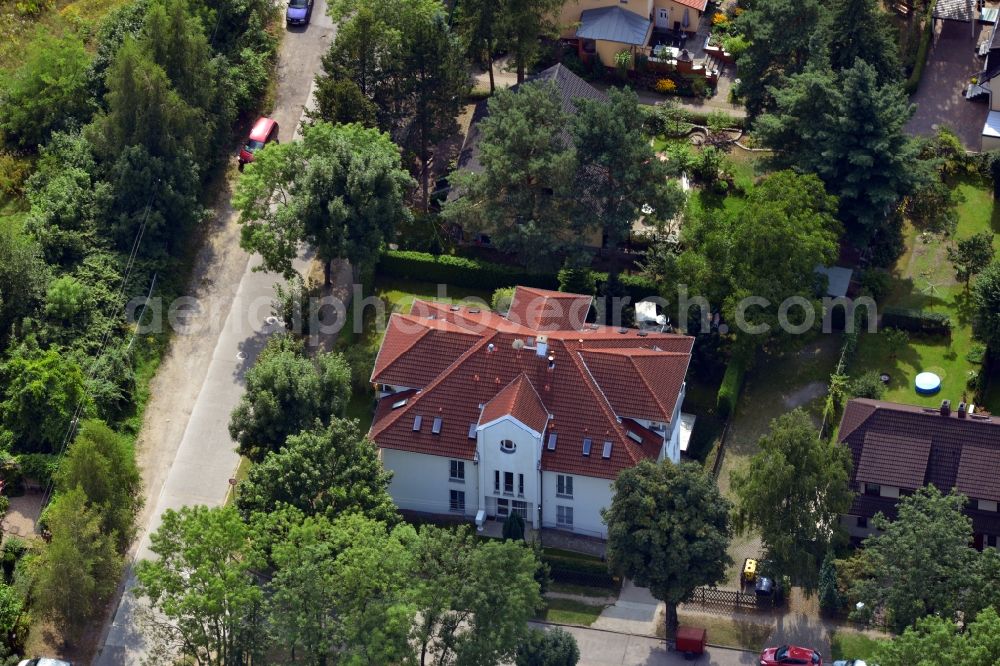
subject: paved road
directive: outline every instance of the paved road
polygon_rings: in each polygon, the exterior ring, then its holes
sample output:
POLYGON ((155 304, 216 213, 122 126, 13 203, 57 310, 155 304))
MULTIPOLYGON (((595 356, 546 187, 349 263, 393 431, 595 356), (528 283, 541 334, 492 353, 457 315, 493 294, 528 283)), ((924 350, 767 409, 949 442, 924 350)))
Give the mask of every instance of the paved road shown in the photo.
MULTIPOLYGON (((230 299, 224 326, 218 333, 204 379, 179 444, 157 495, 146 500, 153 508, 141 532, 136 559, 150 558, 149 535, 159 526, 162 513, 167 509, 198 504, 216 506, 224 503, 228 489, 228 479, 233 476, 239 461, 227 429, 228 418, 243 392, 243 377, 270 334, 277 330, 277 324, 268 320, 274 283, 281 279, 273 274, 252 271, 260 259, 242 256, 244 270, 235 293, 221 294, 222 300, 230 299)), ((320 61, 335 33, 335 26, 326 14, 326 0, 316 0, 311 26, 290 30, 284 37, 279 56, 277 103, 272 115, 280 124, 280 140, 291 140, 310 94, 313 78, 320 67, 320 61)), ((138 602, 131 593, 135 581, 129 570, 124 594, 111 626, 94 662, 99 666, 119 666, 139 664, 148 651, 137 625, 138 602)), ((202 310, 187 317, 187 326, 214 334, 210 326, 202 326, 198 319, 219 314, 202 310)), ((302 273, 308 264, 308 257, 302 257, 296 266, 302 273)), ((225 201, 219 207, 226 210, 225 201)))
POLYGON ((654 637, 626 634, 576 626, 561 627, 575 637, 581 653, 580 666, 679 666, 683 664, 695 664, 699 666, 739 666, 754 665, 758 663, 756 654, 739 650, 717 647, 709 647, 705 654, 693 661, 687 661, 681 653, 668 651, 663 640, 654 637))

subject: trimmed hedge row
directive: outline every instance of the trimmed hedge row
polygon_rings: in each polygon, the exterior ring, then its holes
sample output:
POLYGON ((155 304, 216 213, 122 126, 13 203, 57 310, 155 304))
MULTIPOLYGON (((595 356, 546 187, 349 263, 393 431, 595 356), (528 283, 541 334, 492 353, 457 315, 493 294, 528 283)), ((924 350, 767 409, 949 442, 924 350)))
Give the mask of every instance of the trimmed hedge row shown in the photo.
POLYGON ((550 576, 553 580, 566 583, 607 587, 614 587, 616 583, 615 577, 609 573, 605 562, 589 559, 585 559, 551 554, 547 552, 542 555, 543 561, 550 566, 550 576))
POLYGON ((883 328, 891 327, 910 332, 934 334, 948 334, 951 330, 951 319, 946 313, 928 312, 916 309, 889 306, 882 309, 882 319, 881 323, 883 328))
MULTIPOLYGON (((447 284, 493 292, 497 288, 519 285, 554 290, 558 288, 558 282, 555 275, 529 273, 519 268, 492 263, 477 259, 448 255, 437 255, 414 251, 390 250, 382 253, 378 267, 378 273, 383 276, 447 284)), ((658 294, 658 289, 652 281, 642 276, 632 275, 619 275, 619 281, 634 302, 658 294)), ((607 280, 607 274, 598 272, 594 274, 599 290, 607 280)))
POLYGON ((915 61, 914 68, 904 86, 904 91, 909 95, 914 94, 918 89, 925 67, 933 37, 934 25, 933 13, 936 5, 936 0, 932 0, 929 4, 925 21, 925 28, 921 36, 915 61))
POLYGON ((735 354, 729 362, 717 395, 717 415, 723 419, 728 419, 734 410, 744 382, 746 367, 746 359, 741 355, 735 354))

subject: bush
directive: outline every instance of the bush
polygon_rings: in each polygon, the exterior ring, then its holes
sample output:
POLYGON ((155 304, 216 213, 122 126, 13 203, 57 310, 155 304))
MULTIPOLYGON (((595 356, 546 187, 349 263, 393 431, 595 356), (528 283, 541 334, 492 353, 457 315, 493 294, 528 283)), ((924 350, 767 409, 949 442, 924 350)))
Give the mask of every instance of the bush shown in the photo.
POLYGON ((980 343, 974 343, 966 355, 966 359, 970 364, 980 365, 984 362, 986 354, 986 346, 980 343))
POLYGON ((949 334, 951 329, 951 319, 946 313, 928 312, 915 309, 890 306, 882 309, 882 327, 893 327, 904 331, 931 334, 949 334))
POLYGON ((501 287, 494 291, 491 298, 491 308, 496 312, 502 314, 506 314, 510 307, 512 301, 515 287, 501 287))
POLYGON ((722 43, 724 51, 735 58, 739 58, 749 48, 750 42, 742 35, 736 35, 725 38, 722 43))
POLYGON ((374 367, 377 351, 361 344, 355 344, 344 349, 343 355, 350 368, 352 391, 356 394, 368 394, 371 390, 371 377, 374 367))
POLYGON ((720 418, 728 419, 735 409, 744 381, 746 361, 742 356, 735 354, 728 365, 717 395, 717 412, 720 418))
POLYGON ((867 269, 862 272, 859 280, 862 294, 869 296, 877 302, 881 302, 889 292, 890 286, 890 277, 889 273, 883 270, 875 269, 867 269))
POLYGON ((529 630, 527 638, 517 649, 515 662, 516 666, 575 666, 580 658, 580 652, 575 639, 571 634, 560 628, 556 627, 545 631, 533 628, 529 630))
POLYGON ((59 466, 59 456, 53 454, 35 453, 27 453, 16 456, 24 478, 33 480, 43 485, 47 485, 51 481, 59 466))
POLYGON ((31 172, 31 163, 28 159, 14 156, 8 153, 0 153, 0 194, 11 197, 19 196, 23 193, 25 184, 31 172))
POLYGON ((542 559, 550 567, 550 575, 553 580, 566 583, 597 586, 612 588, 617 584, 614 576, 608 572, 607 563, 585 556, 578 556, 572 553, 563 553, 544 550, 542 559))
POLYGON ((848 391, 853 397, 860 398, 864 398, 877 400, 882 398, 885 392, 885 386, 881 380, 880 373, 875 370, 871 370, 864 373, 851 381, 848 387, 848 391))

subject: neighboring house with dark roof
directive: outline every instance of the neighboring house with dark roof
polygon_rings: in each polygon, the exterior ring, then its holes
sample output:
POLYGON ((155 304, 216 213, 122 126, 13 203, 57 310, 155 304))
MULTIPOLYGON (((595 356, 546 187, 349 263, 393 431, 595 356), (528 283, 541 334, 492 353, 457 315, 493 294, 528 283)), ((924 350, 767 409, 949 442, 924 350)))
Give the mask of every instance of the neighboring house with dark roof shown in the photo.
POLYGON ((409 314, 392 314, 371 377, 380 397, 369 436, 378 447, 383 465, 394 473, 389 491, 401 509, 436 514, 457 514, 479 523, 519 512, 532 528, 555 528, 598 538, 607 537, 599 512, 611 503, 613 479, 643 459, 679 461, 683 440, 681 410, 693 339, 688 336, 584 324, 592 297, 518 287, 506 316, 481 308, 416 301, 409 314))
POLYGON ((841 422, 838 437, 850 450, 853 462, 852 489, 857 493, 849 514, 843 517, 843 525, 854 539, 861 539, 875 531, 868 522, 879 511, 895 520, 897 499, 931 483, 945 493, 955 489, 970 498, 965 512, 973 522, 975 548, 1000 547, 1000 418, 968 412, 967 405, 961 404, 955 408, 930 408, 855 398, 847 404, 841 422))

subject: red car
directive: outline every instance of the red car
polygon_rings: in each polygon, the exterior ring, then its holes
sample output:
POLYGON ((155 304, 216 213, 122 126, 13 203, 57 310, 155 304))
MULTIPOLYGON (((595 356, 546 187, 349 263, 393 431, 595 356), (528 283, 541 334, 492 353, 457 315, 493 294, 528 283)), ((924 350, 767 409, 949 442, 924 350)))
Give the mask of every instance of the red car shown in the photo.
POLYGON ((766 648, 760 655, 760 666, 777 666, 786 665, 809 666, 822 666, 822 658, 819 652, 809 648, 789 645, 785 645, 778 647, 766 648))
POLYGON ((240 169, 245 164, 254 160, 254 153, 265 147, 269 143, 273 142, 277 143, 279 128, 278 123, 272 119, 265 117, 261 117, 255 123, 250 133, 247 143, 241 148, 238 158, 240 169))

